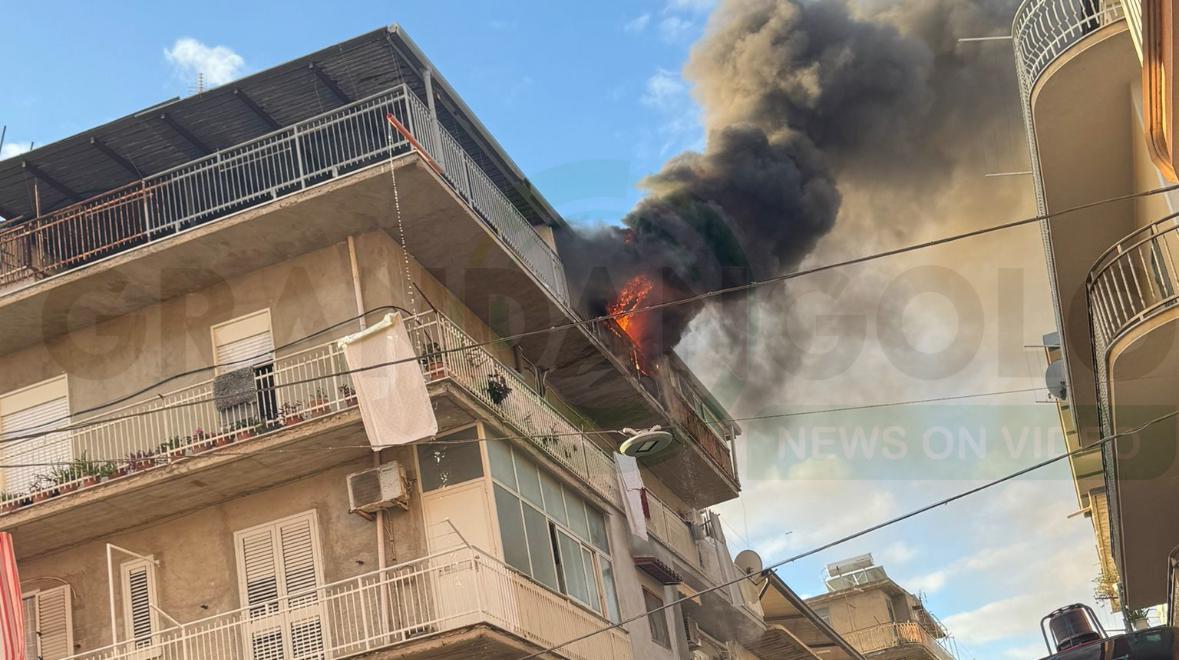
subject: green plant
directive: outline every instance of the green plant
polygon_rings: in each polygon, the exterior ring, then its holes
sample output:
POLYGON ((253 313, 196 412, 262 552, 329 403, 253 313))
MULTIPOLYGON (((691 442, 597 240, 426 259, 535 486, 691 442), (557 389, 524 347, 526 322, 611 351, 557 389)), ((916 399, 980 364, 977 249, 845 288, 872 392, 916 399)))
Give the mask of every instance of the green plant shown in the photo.
POLYGON ((146 469, 155 465, 157 461, 155 452, 151 450, 142 450, 131 453, 128 457, 127 466, 129 471, 136 471, 146 469))
POLYGON ((1116 574, 1103 568, 1094 580, 1094 597, 1096 600, 1103 601, 1110 603, 1117 600, 1118 596, 1118 589, 1117 585, 1118 581, 1116 574))

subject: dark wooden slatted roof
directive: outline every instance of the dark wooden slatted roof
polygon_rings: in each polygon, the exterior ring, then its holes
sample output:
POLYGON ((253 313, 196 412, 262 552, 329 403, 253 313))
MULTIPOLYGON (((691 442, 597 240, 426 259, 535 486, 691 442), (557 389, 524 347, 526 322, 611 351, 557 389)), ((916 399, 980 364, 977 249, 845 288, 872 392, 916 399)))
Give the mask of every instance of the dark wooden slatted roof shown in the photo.
MULTIPOLYGON (((34 216, 34 180, 43 214, 202 157, 208 153, 246 142, 275 130, 275 122, 283 128, 406 82, 419 97, 426 98, 424 71, 432 66, 399 27, 379 29, 195 96, 169 101, 0 162, 0 216, 25 220, 34 216)), ((434 91, 441 120, 529 220, 536 224, 564 224, 560 218, 533 189, 450 87, 435 73, 434 91)))

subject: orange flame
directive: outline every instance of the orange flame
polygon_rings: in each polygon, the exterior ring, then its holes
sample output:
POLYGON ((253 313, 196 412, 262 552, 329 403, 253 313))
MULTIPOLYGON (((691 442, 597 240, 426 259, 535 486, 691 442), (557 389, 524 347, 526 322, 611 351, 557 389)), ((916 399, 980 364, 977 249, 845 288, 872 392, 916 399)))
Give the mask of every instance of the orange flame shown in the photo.
POLYGON ((608 305, 608 313, 614 317, 620 328, 630 336, 636 343, 641 341, 641 320, 630 313, 641 307, 654 288, 654 283, 644 275, 640 274, 630 279, 623 287, 614 303, 608 305))

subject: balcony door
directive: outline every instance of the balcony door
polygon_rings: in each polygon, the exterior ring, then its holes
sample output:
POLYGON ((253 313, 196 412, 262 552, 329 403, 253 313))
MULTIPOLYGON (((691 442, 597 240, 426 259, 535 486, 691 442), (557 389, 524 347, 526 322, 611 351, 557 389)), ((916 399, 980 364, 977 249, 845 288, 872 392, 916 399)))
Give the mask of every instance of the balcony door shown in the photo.
POLYGON ((53 485, 52 475, 57 471, 64 471, 74 456, 69 432, 47 433, 69 425, 70 410, 66 377, 64 375, 0 396, 0 437, 4 442, 0 452, 0 461, 13 467, 4 468, 0 490, 11 494, 26 493, 34 489, 53 485), (36 436, 21 440, 16 438, 27 436, 36 436))
POLYGON ((243 627, 244 656, 252 660, 308 660, 326 658, 329 645, 321 598, 317 590, 323 583, 316 513, 312 511, 237 532, 235 538, 240 592, 246 621, 243 627))

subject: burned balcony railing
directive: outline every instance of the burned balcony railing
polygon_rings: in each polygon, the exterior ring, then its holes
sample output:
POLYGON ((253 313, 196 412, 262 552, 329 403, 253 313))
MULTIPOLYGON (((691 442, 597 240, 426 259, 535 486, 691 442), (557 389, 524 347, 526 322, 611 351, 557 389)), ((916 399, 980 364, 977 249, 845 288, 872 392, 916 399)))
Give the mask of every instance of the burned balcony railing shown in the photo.
POLYGON ((399 120, 442 168, 447 181, 546 288, 564 305, 569 305, 564 270, 555 252, 405 85, 158 174, 0 232, 0 289, 28 284, 134 248, 338 178, 410 151, 410 142, 391 128, 385 118, 391 114, 399 120))
MULTIPOLYGON (((0 447, 0 459, 12 467, 5 469, 0 504, 0 514, 103 482, 159 467, 232 444, 295 427, 330 414, 354 408, 357 400, 342 352, 333 342, 280 356, 255 370, 256 403, 219 410, 212 380, 83 419, 47 434, 29 433, 27 438, 8 438, 0 447)), ((610 502, 620 501, 614 459, 535 391, 512 369, 499 362, 452 321, 433 311, 411 318, 408 322, 427 383, 451 381, 500 416, 508 425, 610 502), (509 393, 502 398, 493 397, 489 382, 500 378, 509 393)))
MULTIPOLYGON (((248 657, 333 659, 358 656, 386 649, 404 648, 440 634, 484 624, 546 648, 609 626, 608 622, 587 609, 525 577, 491 555, 473 547, 460 547, 338 582, 191 622, 169 626, 151 635, 71 656, 66 660, 141 660, 149 657, 173 660, 235 660, 248 657)), ((562 648, 559 655, 574 660, 629 660, 632 656, 627 632, 614 628, 562 648)))

